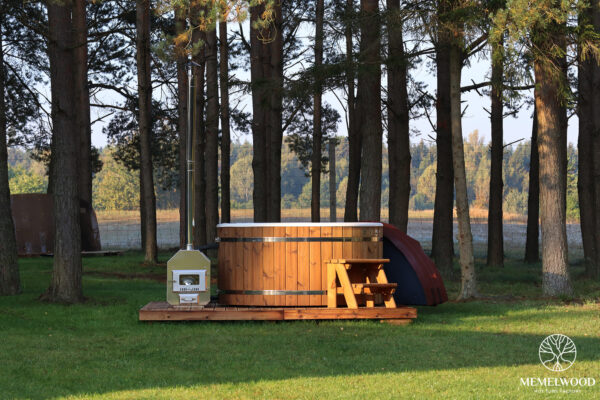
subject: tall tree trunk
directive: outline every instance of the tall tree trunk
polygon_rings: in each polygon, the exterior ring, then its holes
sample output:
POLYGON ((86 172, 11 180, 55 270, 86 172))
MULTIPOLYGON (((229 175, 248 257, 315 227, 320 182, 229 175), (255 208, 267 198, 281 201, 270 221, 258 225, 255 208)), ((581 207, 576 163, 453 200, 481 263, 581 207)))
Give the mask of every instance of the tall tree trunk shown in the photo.
MULTIPOLYGON (((436 45, 437 83, 436 116, 436 150, 437 154, 436 169, 436 185, 432 239, 432 256, 439 270, 446 277, 453 276, 453 259, 454 255, 453 242, 453 214, 454 192, 454 178, 452 152, 452 137, 450 111, 450 95, 449 32, 441 23, 438 29, 438 41, 436 45)), ((441 0, 439 7, 439 13, 443 15, 447 6, 447 1, 441 0)))
POLYGON ((336 157, 335 148, 337 139, 334 137, 329 139, 328 149, 329 151, 329 183, 330 205, 330 222, 336 222, 337 218, 337 200, 336 195, 337 191, 336 176, 336 157))
POLYGON ((152 263, 157 263, 157 234, 156 211, 156 201, 154 189, 152 152, 151 154, 152 118, 152 94, 150 56, 150 0, 136 0, 136 50, 139 105, 140 164, 140 177, 143 184, 143 206, 145 217, 145 262, 152 263))
POLYGON ((74 0, 72 17, 73 21, 75 49, 74 79, 75 93, 76 121, 79 140, 78 165, 79 177, 79 198, 91 206, 92 204, 92 174, 91 149, 90 96, 88 82, 88 60, 87 37, 86 0, 74 0))
POLYGON ((313 132, 311 170, 311 182, 312 186, 311 197, 311 222, 320 222, 320 198, 321 176, 322 140, 322 73, 321 69, 323 61, 323 36, 324 0, 316 0, 316 24, 314 52, 315 52, 314 68, 315 74, 314 78, 313 111, 313 132))
POLYGON ((277 222, 281 220, 281 156, 283 136, 283 124, 282 120, 283 106, 283 34, 282 2, 277 2, 274 6, 274 19, 270 28, 272 33, 273 40, 268 45, 269 49, 268 54, 270 97, 269 95, 270 104, 267 119, 268 132, 267 141, 267 182, 268 186, 267 197, 267 219, 271 222, 277 222))
POLYGON ((537 113, 534 107, 533 124, 532 129, 531 148, 529 174, 528 205, 526 244, 525 255, 525 262, 530 263, 535 263, 539 261, 539 163, 538 140, 538 130, 537 113))
POLYGON ((593 59, 583 59, 580 56, 578 70, 578 119, 579 123, 578 144, 578 190, 580 218, 586 275, 590 277, 594 275, 596 255, 595 239, 596 231, 596 224, 594 208, 595 200, 594 190, 590 190, 594 185, 594 164, 593 143, 594 127, 593 86, 589 83, 593 81, 593 59))
POLYGON ((251 47, 250 51, 251 55, 251 72, 253 113, 252 120, 253 155, 252 164, 254 185, 253 194, 254 222, 261 222, 267 221, 267 199, 268 183, 266 178, 267 164, 266 146, 267 136, 266 119, 268 102, 267 97, 268 89, 266 86, 268 78, 265 73, 265 53, 267 48, 260 39, 260 32, 253 22, 259 20, 260 16, 264 10, 264 6, 256 6, 251 8, 251 21, 250 25, 251 47))
POLYGON ((540 168, 540 205, 542 240, 543 293, 550 296, 558 296, 572 293, 568 268, 566 226, 566 211, 564 207, 564 190, 566 186, 566 166, 561 155, 563 143, 561 120, 561 81, 564 77, 561 71, 557 71, 556 65, 561 65, 561 60, 552 54, 550 47, 555 43, 564 45, 564 38, 552 32, 557 30, 557 26, 553 25, 547 28, 550 32, 544 40, 535 44, 548 59, 537 58, 534 65, 536 82, 535 100, 538 122, 538 144, 540 168))
POLYGON ((388 24, 389 44, 388 77, 388 146, 389 168, 389 222, 406 233, 408 222, 408 211, 411 188, 410 179, 411 156, 410 151, 409 113, 407 83, 407 61, 405 57, 403 39, 403 21, 400 12, 400 0, 387 0, 387 5, 389 16, 388 24))
MULTIPOLYGON (((592 99, 593 119, 593 141, 592 146, 593 152, 592 156, 593 169, 594 213, 593 221, 595 221, 594 228, 595 233, 594 240, 595 257, 593 267, 588 267, 589 275, 594 277, 600 280, 600 233, 598 233, 598 226, 600 219, 600 116, 598 110, 600 106, 600 67, 595 59, 593 60, 592 85, 593 95, 592 99)), ((600 3, 596 1, 592 3, 592 20, 595 32, 600 34, 600 3)))
POLYGON ((345 39, 346 49, 346 72, 345 70, 347 91, 348 139, 349 152, 348 175, 346 194, 344 218, 344 222, 354 222, 358 220, 358 194, 360 178, 360 163, 362 148, 361 133, 358 127, 358 115, 356 107, 355 90, 355 71, 353 55, 353 35, 352 22, 354 19, 354 0, 347 0, 346 5, 345 39))
POLYGON ((219 46, 220 56, 219 61, 221 102, 220 105, 221 127, 222 134, 221 143, 221 221, 228 224, 231 220, 230 185, 230 150, 231 142, 230 127, 229 104, 229 81, 228 72, 229 46, 227 32, 227 22, 222 20, 219 24, 219 38, 220 42, 219 46))
POLYGON ((216 226, 219 222, 219 204, 218 200, 219 186, 218 155, 219 146, 218 139, 219 113, 219 94, 218 83, 219 75, 217 57, 217 43, 216 26, 208 31, 206 35, 206 71, 207 93, 206 153, 206 212, 207 242, 214 243, 216 236, 216 226))
MULTIPOLYGON (((188 129, 187 125, 188 121, 188 83, 187 65, 188 59, 183 46, 177 46, 176 50, 177 64, 178 115, 179 144, 179 228, 180 248, 185 248, 187 243, 187 199, 186 194, 188 189, 186 184, 187 168, 187 133, 188 129)), ((184 7, 177 7, 175 10, 175 18, 176 34, 179 35, 185 32, 186 28, 186 12, 184 7)))
POLYGON ((504 262, 503 241, 503 180, 502 176, 503 162, 503 70, 502 50, 503 41, 493 46, 492 66, 491 115, 491 156, 489 202, 488 227, 488 239, 487 266, 502 267, 504 262))
MULTIPOLYGON (((205 107, 205 80, 204 75, 206 67, 205 58, 205 45, 202 46, 193 57, 194 65, 193 69, 195 92, 196 94, 193 119, 194 123, 193 157, 194 163, 194 171, 193 175, 194 185, 194 218, 193 243, 196 248, 207 243, 206 200, 206 183, 205 178, 206 170, 205 161, 206 131, 204 115, 205 107)), ((206 42, 204 33, 195 30, 192 36, 193 43, 206 42)), ((197 9, 192 8, 193 11, 197 13, 197 9)))
POLYGON ((358 128, 361 132, 363 146, 361 161, 360 206, 360 221, 380 221, 381 195, 382 152, 381 91, 380 45, 381 35, 378 4, 378 0, 361 0, 361 8, 362 16, 360 26, 361 31, 360 48, 360 66, 358 76, 358 98, 359 108, 363 115, 358 128))
MULTIPOLYGON (((281 3, 273 6, 274 17, 270 26, 260 29, 251 22, 251 71, 253 114, 252 128, 253 142, 253 159, 252 163, 254 180, 253 196, 254 210, 254 221, 259 222, 267 221, 274 222, 279 221, 281 217, 281 164, 282 130, 283 56, 282 15, 281 3)), ((264 5, 259 5, 251 8, 251 21, 257 21, 264 10, 264 5)))
POLYGON ((73 82, 74 68, 73 23, 71 17, 72 3, 68 2, 57 3, 47 2, 50 69, 52 104, 53 139, 52 169, 50 172, 53 176, 53 207, 55 221, 61 221, 55 225, 53 268, 52 280, 48 290, 41 299, 55 302, 76 303, 83 301, 82 282, 80 210, 78 187, 78 168, 77 164, 79 138, 77 134, 74 87, 73 82))
POLYGON ((12 216, 8 172, 7 137, 7 127, 5 93, 5 86, 6 78, 4 66, 3 32, 4 24, 4 15, 0 15, 0 296, 7 295, 14 295, 20 293, 21 289, 14 221, 12 216))
POLYGON ((466 299, 478 296, 473 250, 473 240, 470 221, 464 153, 461 117, 461 93, 460 89, 462 65, 461 50, 457 45, 452 45, 450 51, 450 89, 452 144, 452 154, 456 192, 456 202, 459 237, 459 261, 461 269, 461 287, 458 299, 466 299))

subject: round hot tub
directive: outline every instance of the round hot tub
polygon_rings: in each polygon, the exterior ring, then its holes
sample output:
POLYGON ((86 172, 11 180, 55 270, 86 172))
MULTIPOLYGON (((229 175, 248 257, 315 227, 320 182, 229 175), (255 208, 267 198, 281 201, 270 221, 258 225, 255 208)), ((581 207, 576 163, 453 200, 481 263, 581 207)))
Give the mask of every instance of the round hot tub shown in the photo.
POLYGON ((218 273, 219 303, 230 305, 299 306, 327 306, 326 285, 326 261, 331 259, 350 258, 381 258, 383 253, 382 242, 383 227, 381 223, 242 223, 238 224, 218 224, 217 229, 220 243, 218 254, 218 273))

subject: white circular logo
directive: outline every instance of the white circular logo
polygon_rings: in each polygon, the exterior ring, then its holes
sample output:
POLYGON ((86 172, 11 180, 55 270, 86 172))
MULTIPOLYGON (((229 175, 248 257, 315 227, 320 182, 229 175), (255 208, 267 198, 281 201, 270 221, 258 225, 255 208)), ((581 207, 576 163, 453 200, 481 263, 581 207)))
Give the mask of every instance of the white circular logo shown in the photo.
POLYGON ((560 334, 554 334, 545 338, 542 342, 539 348, 539 357, 542 364, 548 369, 552 371, 564 371, 571 367, 575 361, 577 353, 576 347, 573 341, 567 336, 560 334))

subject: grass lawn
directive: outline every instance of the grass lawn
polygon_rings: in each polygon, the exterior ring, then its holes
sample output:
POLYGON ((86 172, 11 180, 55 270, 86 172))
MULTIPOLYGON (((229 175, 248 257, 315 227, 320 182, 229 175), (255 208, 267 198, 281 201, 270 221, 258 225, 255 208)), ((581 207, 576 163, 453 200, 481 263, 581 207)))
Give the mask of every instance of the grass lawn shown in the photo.
MULTIPOLYGON (((52 261, 49 257, 21 259, 21 269, 24 291, 20 296, 0 298, 0 398, 136 399, 145 398, 186 399, 345 398, 475 398, 479 399, 542 398, 600 399, 600 283, 578 279, 581 267, 573 267, 577 298, 552 301, 541 299, 540 265, 531 267, 510 260, 502 271, 479 268, 482 293, 493 296, 486 300, 463 303, 448 303, 434 308, 420 307, 418 320, 409 326, 394 326, 373 321, 296 322, 144 323, 137 322, 137 310, 148 302, 165 299, 165 284, 151 278, 164 274, 165 266, 147 267, 140 264, 142 257, 139 253, 127 253, 120 257, 84 258, 84 291, 89 300, 84 305, 68 306, 41 303, 36 299, 49 285, 52 261), (549 372, 538 361, 538 348, 543 338, 552 333, 564 333, 572 338, 578 350, 576 363, 566 372, 549 372), (566 394, 558 387, 547 388, 558 392, 551 394, 521 385, 520 377, 593 377, 597 382, 594 387, 572 388, 580 392, 566 394)), ((451 296, 455 297, 459 282, 446 282, 451 296)), ((170 254, 162 254, 161 260, 166 261, 170 254)))

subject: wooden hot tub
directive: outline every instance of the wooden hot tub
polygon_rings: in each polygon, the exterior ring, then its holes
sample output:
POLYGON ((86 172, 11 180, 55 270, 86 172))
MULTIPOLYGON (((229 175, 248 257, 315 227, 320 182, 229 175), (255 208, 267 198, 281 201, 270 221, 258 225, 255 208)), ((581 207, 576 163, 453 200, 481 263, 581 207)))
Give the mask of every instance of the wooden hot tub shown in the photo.
POLYGON ((335 258, 382 258, 382 240, 383 226, 379 223, 242 223, 240 224, 221 224, 217 226, 220 243, 218 254, 218 284, 221 304, 232 305, 296 306, 327 306, 326 285, 326 267, 323 261, 335 258))

